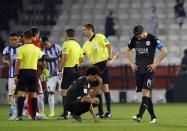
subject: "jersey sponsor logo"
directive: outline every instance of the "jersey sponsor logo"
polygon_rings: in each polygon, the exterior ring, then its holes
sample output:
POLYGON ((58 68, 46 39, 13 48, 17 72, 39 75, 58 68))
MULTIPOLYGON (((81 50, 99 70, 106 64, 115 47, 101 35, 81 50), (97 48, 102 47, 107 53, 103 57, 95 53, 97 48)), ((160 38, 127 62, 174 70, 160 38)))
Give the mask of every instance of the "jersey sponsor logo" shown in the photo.
POLYGON ((149 46, 150 45, 150 41, 146 41, 146 45, 149 46))
POLYGON ((136 48, 136 51, 140 54, 148 54, 148 48, 136 48))

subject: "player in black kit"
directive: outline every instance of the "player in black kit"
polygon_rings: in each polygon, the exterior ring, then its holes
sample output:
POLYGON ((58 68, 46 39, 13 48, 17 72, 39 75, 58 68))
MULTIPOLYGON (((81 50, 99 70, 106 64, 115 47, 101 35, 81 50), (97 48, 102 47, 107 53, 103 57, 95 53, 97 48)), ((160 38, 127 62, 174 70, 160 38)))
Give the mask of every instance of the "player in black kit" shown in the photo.
POLYGON ((79 78, 72 83, 69 88, 67 94, 67 98, 65 102, 65 106, 67 109, 67 110, 71 112, 72 120, 75 121, 81 122, 81 120, 80 116, 84 113, 90 111, 91 115, 95 122, 98 122, 98 118, 97 118, 95 113, 93 109, 93 105, 94 107, 97 106, 99 103, 99 99, 96 97, 95 97, 99 92, 99 90, 98 85, 95 85, 96 83, 95 81, 99 81, 98 82, 97 84, 102 84, 102 80, 100 77, 100 73, 99 69, 95 66, 90 66, 86 71, 86 76, 79 77, 79 78), (94 82, 95 84, 93 84, 94 82))
POLYGON ((136 83, 137 89, 136 87, 136 92, 142 92, 142 102, 140 106, 139 112, 136 116, 132 116, 132 119, 138 122, 140 122, 146 109, 147 109, 151 117, 151 119, 150 123, 155 123, 157 119, 156 120, 156 115, 155 115, 151 98, 152 85, 152 81, 154 76, 155 69, 164 58, 166 56, 167 52, 167 51, 162 42, 157 38, 151 34, 148 33, 144 31, 144 27, 140 25, 138 25, 134 27, 133 32, 134 36, 133 37, 130 41, 127 48, 125 50, 126 56, 127 54, 128 61, 132 69, 136 74, 136 83), (156 49, 160 50, 160 54, 158 58, 154 61, 154 58, 156 49), (134 63, 133 57, 131 53, 131 51, 134 47, 136 54, 136 59, 134 63))

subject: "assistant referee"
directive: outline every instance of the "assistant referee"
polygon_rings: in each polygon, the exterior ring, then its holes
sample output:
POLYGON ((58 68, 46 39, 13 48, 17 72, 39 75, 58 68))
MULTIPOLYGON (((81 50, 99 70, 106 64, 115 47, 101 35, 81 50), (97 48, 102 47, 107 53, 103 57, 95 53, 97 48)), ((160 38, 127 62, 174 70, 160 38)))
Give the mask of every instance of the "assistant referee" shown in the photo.
POLYGON ((15 120, 17 121, 22 120, 22 116, 24 103, 25 97, 24 99, 25 93, 27 90, 32 99, 32 119, 36 121, 37 98, 36 100, 37 83, 36 74, 38 59, 40 59, 42 57, 42 53, 39 48, 32 44, 32 32, 28 30, 26 30, 23 34, 24 45, 19 48, 18 50, 18 54, 16 60, 16 69, 14 79, 17 84, 16 89, 17 93, 18 92, 17 96, 18 96, 17 104, 18 112, 17 117, 15 120))
MULTIPOLYGON (((79 77, 79 73, 77 68, 78 68, 79 63, 83 61, 83 54, 80 46, 78 42, 76 42, 75 37, 75 30, 70 28, 65 31, 65 42, 63 43, 62 52, 62 58, 60 63, 59 66, 60 69, 64 68, 62 81, 61 85, 62 93, 61 93, 63 101, 64 113, 61 114, 57 119, 58 119, 62 120, 67 119, 68 112, 64 105, 64 102, 66 98, 67 91, 69 87, 73 82, 74 81, 79 77)), ((59 73, 60 75, 62 74, 60 73, 59 73)))

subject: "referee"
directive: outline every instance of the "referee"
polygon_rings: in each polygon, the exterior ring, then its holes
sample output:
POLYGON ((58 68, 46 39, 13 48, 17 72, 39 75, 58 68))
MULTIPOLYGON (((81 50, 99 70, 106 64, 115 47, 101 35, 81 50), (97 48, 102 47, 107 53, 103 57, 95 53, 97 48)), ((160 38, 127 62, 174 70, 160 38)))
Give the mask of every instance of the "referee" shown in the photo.
POLYGON ((105 114, 103 114, 102 101, 101 95, 100 93, 97 97, 99 98, 100 102, 98 107, 99 111, 99 112, 97 115, 97 117, 103 118, 110 118, 112 117, 111 110, 111 101, 109 89, 109 85, 110 81, 109 76, 109 68, 107 67, 111 66, 109 64, 111 59, 112 51, 112 46, 111 44, 106 38, 103 34, 95 34, 94 31, 94 26, 91 24, 87 24, 83 26, 83 35, 89 39, 84 43, 84 44, 82 49, 84 54, 86 54, 87 55, 89 60, 91 63, 92 64, 97 66, 101 71, 102 72, 101 77, 103 81, 103 85, 102 83, 101 88, 103 90, 105 97, 107 108, 107 110, 105 114))
MULTIPOLYGON (((77 43, 74 37, 75 35, 75 30, 73 29, 67 29, 65 32, 65 42, 63 43, 62 52, 62 58, 60 63, 59 66, 60 69, 64 68, 62 81, 61 85, 62 93, 61 93, 63 101, 64 113, 61 114, 57 119, 58 119, 62 120, 67 119, 68 112, 64 105, 64 102, 66 98, 67 90, 72 83, 79 77, 78 68, 79 63, 83 61, 83 54, 80 46, 79 43, 77 43)), ((60 71, 59 76, 62 76, 62 69, 61 72, 60 71)))
POLYGON ((20 121, 18 120, 22 120, 22 116, 24 103, 25 98, 24 98, 26 90, 27 92, 28 90, 30 97, 31 95, 32 107, 32 116, 31 116, 33 120, 36 120, 37 98, 36 100, 37 83, 36 74, 38 59, 40 59, 42 57, 42 53, 39 48, 32 44, 32 32, 27 30, 23 33, 23 35, 24 45, 19 48, 17 57, 15 73, 14 79, 17 84, 16 91, 18 92, 17 97, 18 95, 17 105, 18 111, 17 118, 14 120, 20 121))

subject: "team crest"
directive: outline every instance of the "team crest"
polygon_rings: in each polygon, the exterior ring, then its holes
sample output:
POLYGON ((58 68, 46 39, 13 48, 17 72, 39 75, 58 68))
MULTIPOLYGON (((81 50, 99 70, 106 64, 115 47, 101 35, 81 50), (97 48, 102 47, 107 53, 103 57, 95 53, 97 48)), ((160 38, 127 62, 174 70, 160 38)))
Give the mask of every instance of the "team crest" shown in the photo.
POLYGON ((150 41, 146 41, 146 45, 149 46, 150 45, 150 41))

